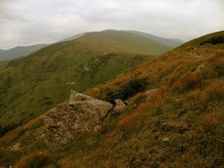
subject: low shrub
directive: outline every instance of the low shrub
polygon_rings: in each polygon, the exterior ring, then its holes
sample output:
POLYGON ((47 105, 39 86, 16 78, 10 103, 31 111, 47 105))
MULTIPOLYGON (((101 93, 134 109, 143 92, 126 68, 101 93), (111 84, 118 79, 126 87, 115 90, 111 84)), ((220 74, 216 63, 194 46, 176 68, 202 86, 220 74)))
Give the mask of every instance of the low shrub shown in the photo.
POLYGON ((122 86, 115 90, 111 90, 107 91, 107 92, 104 98, 102 99, 106 99, 104 100, 114 103, 114 100, 118 99, 125 100, 126 100, 131 97, 140 92, 145 90, 145 86, 146 87, 148 83, 146 79, 147 78, 134 78, 126 84, 122 85, 122 86))
POLYGON ((19 156, 20 158, 21 152, 19 151, 12 151, 8 149, 3 149, 1 146, 0 149, 0 166, 1 168, 4 167, 11 167, 9 166, 15 164, 16 161, 17 163, 19 156))
POLYGON ((141 114, 141 113, 137 111, 134 111, 130 113, 129 114, 122 117, 118 123, 118 127, 121 128, 125 128, 129 126, 133 123, 137 121, 141 114))
POLYGON ((207 58, 206 58, 205 62, 206 60, 206 68, 204 69, 203 76, 204 79, 209 79, 220 78, 224 77, 224 59, 223 52, 217 51, 215 55, 207 58))
POLYGON ((223 131, 224 127, 224 114, 223 114, 219 112, 211 112, 201 117, 201 119, 200 124, 201 124, 203 129, 208 133, 209 132, 211 134, 220 136, 220 135, 224 133, 223 131))
POLYGON ((216 36, 218 37, 214 37, 204 41, 200 43, 201 46, 207 44, 214 44, 212 45, 223 44, 224 42, 224 36, 216 36))
POLYGON ((143 102, 145 101, 143 100, 145 100, 147 96, 145 92, 141 92, 137 94, 133 97, 128 100, 128 105, 137 105, 143 102))
POLYGON ((187 73, 181 77, 181 79, 174 84, 172 88, 174 91, 181 92, 181 93, 187 91, 192 90, 201 86, 201 81, 200 77, 196 74, 192 72, 189 72, 187 73))
POLYGON ((224 162, 222 161, 223 159, 223 150, 219 150, 224 148, 224 138, 223 140, 224 134, 224 130, 223 132, 224 126, 224 118, 223 111, 221 110, 212 110, 214 111, 201 115, 199 123, 199 128, 197 134, 198 137, 196 143, 200 154, 204 157, 213 157, 211 158, 212 160, 219 159, 223 162, 211 162, 213 166, 208 166, 211 167, 223 167, 224 162))
POLYGON ((19 122, 17 123, 13 123, 6 125, 0 125, 0 137, 4 135, 10 131, 16 128, 21 125, 22 125, 23 122, 19 122))
POLYGON ((212 62, 215 70, 217 73, 219 78, 220 77, 224 77, 224 56, 217 54, 215 57, 213 62, 212 62))
POLYGON ((73 165, 74 163, 70 160, 64 160, 60 162, 62 163, 61 164, 63 168, 73 168, 74 166, 73 165))
POLYGON ((0 77, 1 81, 0 79, 0 92, 1 94, 5 93, 8 89, 9 88, 12 86, 13 82, 13 78, 7 75, 0 77))
POLYGON ((39 168, 50 167, 59 168, 59 167, 56 163, 56 162, 51 159, 48 153, 49 152, 35 152, 35 153, 25 156, 17 163, 16 168, 39 168))
POLYGON ((212 81, 208 87, 204 90, 202 92, 200 96, 200 99, 203 103, 207 103, 213 101, 218 101, 222 99, 224 99, 224 80, 220 79, 212 81))

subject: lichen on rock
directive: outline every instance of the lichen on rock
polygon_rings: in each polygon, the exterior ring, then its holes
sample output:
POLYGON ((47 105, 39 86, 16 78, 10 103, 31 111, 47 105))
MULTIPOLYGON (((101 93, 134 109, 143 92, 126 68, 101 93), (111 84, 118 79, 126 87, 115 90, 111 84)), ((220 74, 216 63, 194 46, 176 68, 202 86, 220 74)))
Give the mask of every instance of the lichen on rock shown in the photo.
POLYGON ((72 91, 70 95, 70 98, 68 103, 61 104, 53 108, 45 115, 44 120, 45 125, 46 129, 45 130, 45 134, 48 140, 58 143, 63 144, 67 143, 73 140, 78 133, 82 133, 93 132, 99 131, 103 123, 104 118, 106 117, 108 113, 112 110, 113 106, 111 103, 100 100, 78 92, 72 91))

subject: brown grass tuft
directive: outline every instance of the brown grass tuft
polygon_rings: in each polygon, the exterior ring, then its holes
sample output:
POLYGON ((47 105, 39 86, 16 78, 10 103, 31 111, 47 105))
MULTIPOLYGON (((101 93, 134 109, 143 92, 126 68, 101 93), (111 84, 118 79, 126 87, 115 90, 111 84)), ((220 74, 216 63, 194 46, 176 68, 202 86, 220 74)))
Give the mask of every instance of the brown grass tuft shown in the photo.
POLYGON ((53 163, 50 158, 49 155, 49 153, 44 151, 45 152, 36 152, 32 154, 24 156, 21 160, 17 163, 16 168, 38 168, 42 167, 49 166, 53 165, 53 163))
POLYGON ((200 100, 204 103, 206 103, 212 101, 218 101, 222 99, 224 99, 224 80, 220 79, 212 81, 208 87, 202 92, 200 96, 200 100))
POLYGON ((195 89, 195 88, 200 87, 201 83, 201 79, 200 78, 197 74, 192 72, 189 72, 185 74, 180 78, 180 80, 175 83, 172 88, 172 90, 180 92, 183 92, 195 89))
POLYGON ((136 121, 137 121, 140 116, 140 112, 136 111, 132 111, 134 112, 131 112, 120 119, 120 120, 117 125, 119 128, 128 127, 136 121))

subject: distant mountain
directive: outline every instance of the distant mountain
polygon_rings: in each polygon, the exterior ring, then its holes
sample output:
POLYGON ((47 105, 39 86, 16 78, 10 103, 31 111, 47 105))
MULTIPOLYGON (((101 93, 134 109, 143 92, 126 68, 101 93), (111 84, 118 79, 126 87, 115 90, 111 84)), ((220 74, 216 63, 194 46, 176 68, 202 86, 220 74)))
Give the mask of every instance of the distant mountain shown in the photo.
MULTIPOLYGON (((102 45, 107 45, 107 42, 110 46, 106 48, 108 48, 121 51, 122 48, 123 52, 137 53, 146 54, 155 54, 157 55, 165 52, 169 50, 182 44, 183 42, 179 40, 172 39, 168 39, 156 36, 141 32, 135 31, 124 31, 108 30, 104 30, 106 31, 98 32, 90 32, 80 33, 73 36, 67 38, 61 41, 62 42, 70 41, 78 39, 82 37, 84 37, 80 40, 94 41, 96 39, 95 44, 100 43, 101 46, 104 39, 105 44, 102 45), (121 44, 117 43, 116 45, 116 40, 126 39, 123 41, 123 45, 119 46, 121 44), (106 35, 109 38, 105 39, 106 35), (140 46, 136 46, 137 43, 140 46), (133 48, 132 45, 136 47, 133 48), (134 44, 130 44, 130 42, 132 43, 134 44), (113 46, 111 45, 113 42, 113 46)), ((7 50, 0 50, 0 61, 8 60, 19 57, 24 56, 26 56, 34 52, 38 51, 38 50, 47 46, 47 44, 36 44, 38 45, 24 46, 18 46, 14 48, 7 50)))
POLYGON ((81 37, 82 36, 86 34, 87 33, 81 33, 74 35, 63 40, 62 39, 62 43, 63 41, 67 41, 74 40, 81 37))
POLYGON ((147 33, 136 31, 131 31, 133 30, 129 31, 127 32, 129 32, 137 34, 142 36, 145 37, 152 39, 161 43, 168 46, 173 47, 177 47, 184 43, 184 42, 178 39, 174 39, 164 38, 153 35, 147 33))
MULTIPOLYGON (((184 43, 182 40, 177 39, 173 39, 165 38, 157 36, 142 32, 133 30, 124 30, 119 32, 126 32, 135 34, 148 38, 152 40, 154 40, 165 45, 173 48, 179 46, 184 43)), ((85 33, 81 33, 68 38, 62 41, 65 41, 74 40, 83 36, 87 33, 89 33, 87 32, 85 33)), ((116 30, 106 30, 103 32, 116 32, 116 30)), ((97 33, 96 31, 95 33, 97 33)))
POLYGON ((7 60, 8 60, 19 57, 28 55, 42 48, 48 46, 45 44, 36 44, 38 45, 26 46, 18 46, 14 48, 7 50, 0 50, 0 61, 7 60))
POLYGON ((92 50, 116 52, 146 54, 153 54, 158 55, 170 50, 175 47, 164 44, 147 36, 140 35, 136 33, 127 31, 107 30, 99 32, 91 32, 80 35, 79 33, 78 37, 81 37, 77 39, 77 34, 75 37, 75 42, 79 42, 83 44, 87 44, 85 49, 89 49, 88 48, 92 50))

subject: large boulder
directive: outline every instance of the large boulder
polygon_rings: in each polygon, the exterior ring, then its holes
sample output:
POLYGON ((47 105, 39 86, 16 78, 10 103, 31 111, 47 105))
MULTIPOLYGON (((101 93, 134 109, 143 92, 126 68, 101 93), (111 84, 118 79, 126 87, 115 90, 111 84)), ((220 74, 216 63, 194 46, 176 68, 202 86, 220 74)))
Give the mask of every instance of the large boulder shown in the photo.
POLYGON ((107 115, 112 109, 113 107, 111 103, 96 99, 87 95, 79 93, 72 91, 70 97, 68 104, 62 104, 55 107, 50 110, 45 116, 44 121, 46 128, 46 135, 48 140, 63 144, 67 143, 74 139, 77 134, 79 133, 94 132, 99 131, 101 127, 104 119, 107 115))

